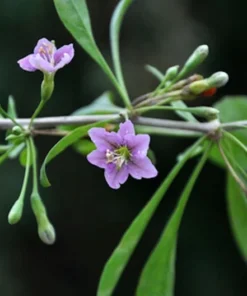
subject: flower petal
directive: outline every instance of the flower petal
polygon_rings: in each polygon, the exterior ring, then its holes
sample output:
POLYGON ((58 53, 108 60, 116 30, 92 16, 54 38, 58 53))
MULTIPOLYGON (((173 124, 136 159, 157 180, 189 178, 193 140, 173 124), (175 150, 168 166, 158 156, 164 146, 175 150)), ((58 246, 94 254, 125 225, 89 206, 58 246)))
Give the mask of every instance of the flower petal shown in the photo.
POLYGON ((122 138, 123 137, 129 134, 134 135, 135 135, 135 132, 134 127, 131 121, 129 120, 125 121, 124 123, 120 123, 120 124, 118 132, 118 136, 119 134, 122 138))
POLYGON ((151 178, 156 177, 158 173, 156 169, 148 157, 146 157, 142 159, 135 159, 127 163, 129 173, 132 177, 136 179, 147 178, 151 178))
POLYGON ((99 151, 100 150, 96 150, 92 151, 87 157, 87 160, 92 164, 101 168, 106 168, 107 166, 106 157, 105 152, 99 151))
POLYGON ((48 47, 52 47, 54 52, 56 49, 55 45, 52 42, 45 38, 41 38, 37 43, 37 44, 34 49, 34 54, 36 54, 40 53, 40 48, 43 47, 47 48, 48 47))
POLYGON ((149 148, 150 140, 150 136, 148 135, 143 134, 135 135, 129 135, 131 134, 124 136, 124 139, 128 148, 131 152, 133 158, 142 158, 146 157, 149 148))
POLYGON ((119 171, 117 168, 114 164, 108 164, 108 165, 105 171, 105 178, 109 186, 114 189, 119 189, 121 184, 125 183, 128 178, 128 174, 129 175, 127 166, 125 164, 119 171))
POLYGON ((117 133, 113 132, 108 132, 103 128, 92 128, 88 133, 91 139, 99 150, 104 152, 108 149, 113 150, 117 148, 121 143, 121 139, 119 135, 117 133))
POLYGON ((29 60, 31 65, 37 69, 43 72, 48 72, 50 73, 55 72, 55 68, 49 62, 42 58, 40 54, 33 54, 35 55, 31 55, 29 60))
POLYGON ((73 44, 68 44, 70 45, 65 45, 60 48, 55 52, 54 57, 55 64, 58 69, 62 67, 66 64, 67 64, 73 59, 74 55, 74 49, 73 44), (59 68, 58 66, 59 64, 59 68))
POLYGON ((37 70, 37 68, 32 66, 30 62, 30 57, 34 55, 32 54, 29 55, 19 60, 18 63, 21 68, 26 71, 32 72, 37 70))

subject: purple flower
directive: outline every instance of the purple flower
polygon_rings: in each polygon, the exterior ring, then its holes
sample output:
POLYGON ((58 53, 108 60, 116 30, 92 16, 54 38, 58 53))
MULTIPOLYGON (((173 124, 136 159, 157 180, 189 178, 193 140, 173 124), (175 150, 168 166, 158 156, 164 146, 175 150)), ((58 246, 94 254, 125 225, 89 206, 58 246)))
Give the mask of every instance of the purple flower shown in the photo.
POLYGON ((74 51, 73 44, 66 45, 61 47, 62 48, 56 49, 55 43, 50 41, 45 38, 41 38, 34 49, 34 53, 30 54, 23 58, 18 61, 18 63, 23 70, 31 72, 39 70, 45 73, 55 73, 59 69, 63 67, 67 64, 70 63, 74 56, 74 51))
POLYGON ((96 146, 97 149, 90 153, 87 158, 90 163, 101 168, 105 169, 105 178, 109 186, 114 189, 118 189, 121 184, 125 183, 129 175, 136 179, 147 178, 152 178, 157 176, 157 170, 147 156, 147 152, 149 148, 150 139, 149 135, 141 134, 135 135, 134 127, 131 121, 129 120, 121 124, 118 132, 108 132, 103 128, 92 128, 89 132, 89 136, 96 146))

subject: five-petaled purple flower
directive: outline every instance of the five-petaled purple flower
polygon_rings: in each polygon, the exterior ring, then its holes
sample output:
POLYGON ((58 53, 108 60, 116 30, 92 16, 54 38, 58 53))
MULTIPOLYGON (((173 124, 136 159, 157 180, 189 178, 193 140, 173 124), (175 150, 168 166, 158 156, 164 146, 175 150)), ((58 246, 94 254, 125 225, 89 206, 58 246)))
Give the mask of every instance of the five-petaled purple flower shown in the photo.
POLYGON ((143 134, 135 135, 134 127, 131 121, 128 120, 121 124, 118 132, 109 132, 102 128, 92 128, 89 132, 89 136, 96 146, 97 149, 90 153, 87 158, 90 163, 99 167, 105 169, 105 178, 110 187, 117 190, 121 184, 125 183, 129 175, 136 179, 147 178, 152 178, 157 176, 157 170, 147 156, 147 152, 149 148, 150 139, 149 135, 143 134))
POLYGON ((74 55, 74 51, 73 44, 66 45, 61 47, 62 48, 56 49, 55 43, 50 41, 45 38, 41 38, 34 49, 34 53, 27 56, 19 60, 18 62, 21 68, 27 71, 31 72, 39 70, 45 73, 55 73, 59 69, 63 67, 67 64, 73 59, 74 55))

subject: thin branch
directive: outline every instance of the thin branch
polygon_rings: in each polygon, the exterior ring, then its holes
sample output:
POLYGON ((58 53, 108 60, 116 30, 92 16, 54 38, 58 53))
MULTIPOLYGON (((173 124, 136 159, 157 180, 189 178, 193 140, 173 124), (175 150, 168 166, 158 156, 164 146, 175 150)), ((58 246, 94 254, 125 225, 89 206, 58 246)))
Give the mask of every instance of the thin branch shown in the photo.
POLYGON ((134 120, 136 124, 149 126, 153 126, 180 130, 193 131, 204 133, 209 133, 214 131, 218 129, 220 125, 219 121, 217 120, 212 121, 204 123, 196 122, 197 123, 191 122, 178 121, 170 120, 166 120, 153 118, 139 117, 134 120))
MULTIPOLYGON (((52 117, 36 118, 33 123, 33 127, 36 128, 44 128, 55 127, 61 125, 80 125, 92 123, 102 121, 109 120, 113 121, 115 120, 119 120, 120 116, 117 114, 113 114, 115 115, 94 115, 72 116, 64 116, 52 117)), ((1 129, 5 130, 13 127, 13 123, 11 120, 7 119, 2 119, 1 117, 0 122, 0 129, 1 129)), ((23 126, 28 126, 30 122, 30 118, 25 118, 23 119, 16 119, 17 122, 23 126)))
POLYGON ((232 130, 244 129, 247 128, 247 121, 245 120, 241 121, 239 121, 226 123, 222 124, 221 125, 222 128, 229 131, 232 130))
MULTIPOLYGON (((214 131, 218 129, 220 125, 219 121, 215 120, 210 122, 202 123, 196 123, 180 121, 168 120, 151 118, 143 117, 138 117, 132 119, 135 124, 141 125, 157 127, 180 130, 189 131, 194 131, 204 133, 209 133, 214 131)), ((33 125, 34 129, 43 128, 50 128, 55 127, 61 125, 80 125, 102 121, 107 120, 115 122, 119 122, 122 116, 114 114, 115 115, 95 115, 73 116, 67 116, 53 117, 39 118, 35 119, 33 125)), ((8 119, 0 119, 0 129, 8 129, 14 126, 12 121, 8 119)), ((27 127, 30 122, 30 119, 15 119, 20 124, 27 127)))

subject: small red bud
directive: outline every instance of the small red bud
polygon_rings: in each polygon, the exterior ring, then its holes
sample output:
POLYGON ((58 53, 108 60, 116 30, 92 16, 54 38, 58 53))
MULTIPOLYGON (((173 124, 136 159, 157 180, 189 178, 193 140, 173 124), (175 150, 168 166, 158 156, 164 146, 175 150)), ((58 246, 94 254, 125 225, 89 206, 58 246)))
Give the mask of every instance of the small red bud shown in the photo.
POLYGON ((201 93, 203 94, 200 94, 204 97, 211 97, 217 92, 217 88, 213 87, 214 88, 211 88, 201 93))

